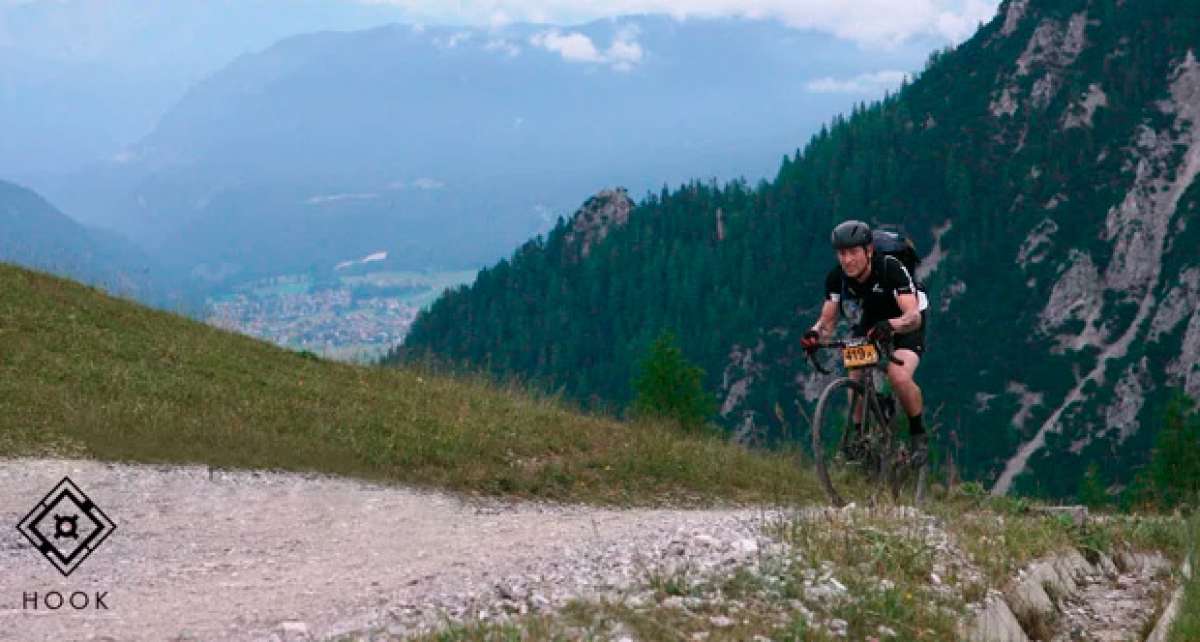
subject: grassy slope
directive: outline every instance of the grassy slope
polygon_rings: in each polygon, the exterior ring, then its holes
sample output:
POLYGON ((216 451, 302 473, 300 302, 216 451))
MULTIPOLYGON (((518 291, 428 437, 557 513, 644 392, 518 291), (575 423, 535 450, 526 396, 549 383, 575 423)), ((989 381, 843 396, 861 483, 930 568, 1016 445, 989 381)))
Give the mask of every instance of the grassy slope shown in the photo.
MULTIPOLYGON (((365 367, 310 359, 272 345, 116 299, 76 283, 0 264, 0 456, 59 453, 118 460, 195 463, 329 472, 464 491, 609 503, 748 501, 821 502, 813 477, 788 456, 752 454, 714 439, 684 437, 663 424, 622 422, 579 414, 558 401, 511 385, 501 388, 482 379, 448 378, 407 369, 365 367)), ((1185 538, 1179 525, 1127 520, 1082 534, 1055 520, 1029 514, 1023 499, 991 498, 979 490, 954 493, 931 506, 983 571, 986 585, 999 586, 1029 560, 1069 546, 1155 548, 1180 557, 1185 538)), ((896 583, 896 590, 863 594, 864 599, 828 614, 846 619, 853 632, 870 632, 883 624, 919 637, 949 633, 952 621, 935 601, 926 600, 929 557, 922 544, 902 536, 879 539, 880 526, 811 529, 792 543, 807 561, 832 560, 849 583, 880 575, 896 583), (858 577, 853 568, 865 558, 877 562, 858 577)), ((740 573, 728 579, 649 578, 659 594, 738 594, 747 606, 736 614, 739 623, 713 639, 740 639, 754 631, 770 631, 792 639, 822 639, 796 612, 780 611, 805 579, 795 571, 781 571, 769 585, 740 573)), ((727 612, 716 606, 695 616, 657 605, 644 609, 581 602, 560 617, 533 617, 499 628, 468 626, 447 632, 445 639, 489 638, 501 631, 551 638, 574 620, 585 628, 607 621, 620 623, 650 639, 673 639, 679 631, 708 630, 708 616, 727 612)), ((965 598, 976 599, 984 587, 962 587, 965 598)))
POLYGON ((357 366, 312 359, 259 341, 116 299, 76 283, 0 264, 0 455, 59 453, 128 461, 205 463, 220 466, 319 471, 466 491, 600 502, 650 502, 668 498, 678 502, 810 500, 820 497, 811 476, 785 455, 754 455, 715 439, 685 438, 663 424, 621 422, 580 414, 557 400, 529 392, 518 385, 498 386, 479 378, 448 378, 414 370, 357 366))
POLYGON ((1192 577, 1186 584, 1183 600, 1178 612, 1177 618, 1173 624, 1168 637, 1169 642, 1186 642, 1200 640, 1200 556, 1200 522, 1200 512, 1192 518, 1190 526, 1190 535, 1192 562, 1192 577))
POLYGON ((1178 618, 1173 625, 1168 639, 1172 642, 1192 642, 1200 639, 1200 580, 1193 578, 1189 583, 1185 591, 1184 599, 1178 612, 1178 618))

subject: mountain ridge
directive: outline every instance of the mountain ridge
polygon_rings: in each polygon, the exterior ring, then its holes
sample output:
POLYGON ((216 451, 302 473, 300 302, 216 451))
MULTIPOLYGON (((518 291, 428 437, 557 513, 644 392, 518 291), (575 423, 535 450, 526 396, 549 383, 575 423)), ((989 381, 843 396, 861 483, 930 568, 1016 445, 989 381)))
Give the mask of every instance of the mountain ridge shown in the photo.
MULTIPOLYGON (((765 173, 785 147, 776 142, 817 128, 816 114, 849 103, 855 96, 810 89, 806 83, 823 76, 851 76, 879 69, 878 55, 816 32, 800 32, 768 20, 710 19, 683 21, 654 14, 561 27, 525 24, 478 29, 391 24, 367 30, 299 35, 232 63, 195 86, 163 116, 155 130, 111 161, 39 189, 85 222, 119 230, 183 270, 223 263, 239 266, 241 279, 307 269, 307 262, 328 263, 380 249, 379 242, 420 269, 440 261, 473 268, 483 266, 547 227, 582 194, 606 184, 627 184, 634 193, 693 174, 765 173), (363 194, 371 197, 311 204, 311 198, 333 194, 363 194)), ((893 59, 915 65, 926 55, 919 41, 894 51, 893 59)))
POLYGON ((102 287, 111 292, 149 303, 165 306, 175 303, 184 303, 176 289, 179 283, 156 262, 128 241, 110 232, 84 227, 61 212, 39 194, 14 183, 0 180, 0 260, 50 272, 102 287))
POLYGON ((928 420, 939 428, 938 456, 999 491, 1072 496, 1088 462, 1101 462, 1105 485, 1114 493, 1129 485, 1149 456, 1156 419, 1172 387, 1197 395, 1200 319, 1193 293, 1200 195, 1190 167, 1195 145, 1189 131, 1198 10, 1159 0, 1133 5, 1101 0, 1008 1, 988 24, 956 49, 935 53, 920 76, 883 101, 838 116, 782 164, 772 182, 691 183, 640 201, 624 227, 609 234, 578 269, 554 263, 561 229, 525 246, 486 272, 471 290, 450 292, 417 320, 404 348, 487 364, 498 373, 520 373, 581 398, 625 405, 636 358, 659 328, 674 328, 685 351, 708 371, 707 385, 721 403, 720 423, 752 443, 781 443, 803 435, 804 403, 812 403, 825 380, 810 373, 796 344, 817 313, 821 276, 832 264, 826 230, 847 217, 900 225, 939 261, 927 278, 934 305, 927 330, 930 346, 916 377, 926 391, 928 420), (520 292, 538 303, 534 308, 516 307, 506 291, 520 292), (496 328, 526 328, 499 340, 496 328))

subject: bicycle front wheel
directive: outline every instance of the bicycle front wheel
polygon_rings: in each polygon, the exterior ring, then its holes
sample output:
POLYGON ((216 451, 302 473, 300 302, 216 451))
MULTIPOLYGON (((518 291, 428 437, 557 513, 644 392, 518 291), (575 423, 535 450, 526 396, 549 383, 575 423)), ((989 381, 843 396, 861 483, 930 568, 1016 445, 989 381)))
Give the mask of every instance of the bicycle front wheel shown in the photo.
POLYGON ((832 504, 838 508, 846 504, 836 487, 842 483, 851 468, 867 466, 869 473, 874 455, 867 439, 866 423, 862 420, 872 415, 864 402, 864 388, 862 384, 847 377, 843 377, 831 382, 820 395, 813 417, 812 432, 812 453, 819 482, 832 504), (856 421, 854 409, 862 407, 856 421))

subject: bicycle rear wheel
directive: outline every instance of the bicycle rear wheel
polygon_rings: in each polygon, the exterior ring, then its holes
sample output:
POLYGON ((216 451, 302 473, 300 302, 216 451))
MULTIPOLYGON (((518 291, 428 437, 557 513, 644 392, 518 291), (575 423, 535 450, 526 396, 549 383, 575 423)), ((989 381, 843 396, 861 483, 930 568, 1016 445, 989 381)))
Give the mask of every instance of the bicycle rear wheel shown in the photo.
POLYGON ((812 452, 818 480, 833 506, 842 507, 845 503, 836 486, 844 484, 846 477, 856 471, 876 480, 883 471, 884 458, 880 458, 882 444, 875 444, 871 440, 880 436, 880 431, 872 429, 882 425, 876 410, 865 403, 865 389, 862 384, 849 378, 839 378, 828 385, 820 396, 813 416, 812 435, 812 452), (859 404, 865 405, 859 421, 855 426, 852 409, 859 404))
POLYGON ((914 505, 921 506, 924 502, 927 489, 927 478, 929 467, 928 461, 916 463, 910 460, 911 454, 905 445, 892 454, 892 463, 888 481, 894 501, 900 501, 902 495, 906 495, 911 492, 914 505))

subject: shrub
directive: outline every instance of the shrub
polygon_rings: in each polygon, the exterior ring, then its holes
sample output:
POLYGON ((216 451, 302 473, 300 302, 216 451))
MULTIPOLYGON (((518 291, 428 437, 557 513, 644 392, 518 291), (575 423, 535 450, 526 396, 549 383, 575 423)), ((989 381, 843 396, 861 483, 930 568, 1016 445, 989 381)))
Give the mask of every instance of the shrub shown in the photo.
POLYGON ((1156 437, 1154 450, 1149 470, 1150 481, 1157 500, 1164 508, 1172 508, 1186 502, 1194 502, 1200 494, 1200 414, 1196 410, 1191 399, 1181 392, 1176 392, 1166 406, 1161 427, 1156 437))
POLYGON ((675 420, 686 431, 698 432, 703 428, 706 420, 714 414, 716 407, 715 399, 703 389, 702 383, 704 376, 703 370, 687 361, 676 344, 674 334, 668 330, 661 333, 651 346, 640 365, 639 372, 632 383, 636 395, 632 409, 637 415, 662 417, 675 420))

